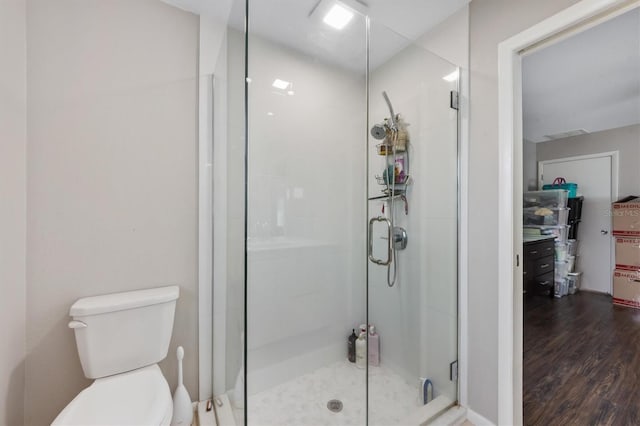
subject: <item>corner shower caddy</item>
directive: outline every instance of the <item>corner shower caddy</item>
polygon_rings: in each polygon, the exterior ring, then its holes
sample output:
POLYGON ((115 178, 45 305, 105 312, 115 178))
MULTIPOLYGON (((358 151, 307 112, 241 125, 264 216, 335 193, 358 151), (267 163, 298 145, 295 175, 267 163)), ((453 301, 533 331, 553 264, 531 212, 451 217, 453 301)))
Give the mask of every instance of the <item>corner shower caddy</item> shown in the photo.
POLYGON ((386 158, 385 165, 385 171, 395 167, 394 160, 396 156, 401 154, 404 159, 404 169, 407 172, 399 179, 394 175, 395 182, 391 182, 385 175, 374 175, 378 184, 384 187, 381 189, 382 195, 369 197, 369 200, 387 199, 390 197, 400 197, 405 195, 409 186, 412 182, 409 172, 410 166, 408 140, 406 149, 398 152, 392 144, 386 143, 381 143, 376 145, 377 154, 386 158))
POLYGON ((404 203, 405 216, 408 214, 408 201, 406 195, 408 187, 411 183, 409 153, 409 138, 406 129, 406 123, 402 123, 400 116, 395 114, 387 94, 383 90, 382 94, 390 111, 390 118, 384 120, 384 124, 377 124, 372 127, 371 134, 375 139, 384 141, 376 146, 377 154, 385 157, 383 175, 375 175, 376 180, 379 185, 383 186, 382 195, 368 198, 371 200, 383 199, 382 215, 370 218, 368 229, 368 257, 370 261, 378 265, 387 266, 387 285, 392 288, 395 284, 397 275, 398 261, 396 250, 404 250, 407 246, 407 233, 405 229, 399 226, 395 226, 394 215, 394 200, 399 197, 404 203), (387 259, 376 258, 373 253, 373 227, 376 222, 384 222, 387 227, 387 259), (388 218, 385 214, 385 203, 388 203, 389 209, 388 218))

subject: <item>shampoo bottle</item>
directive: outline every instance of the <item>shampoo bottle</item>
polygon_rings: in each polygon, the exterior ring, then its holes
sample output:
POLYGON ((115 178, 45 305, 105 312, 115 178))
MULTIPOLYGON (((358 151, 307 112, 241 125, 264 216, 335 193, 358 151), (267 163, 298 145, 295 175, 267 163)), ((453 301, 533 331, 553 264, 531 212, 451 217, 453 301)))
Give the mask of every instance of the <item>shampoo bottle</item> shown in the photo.
POLYGON ((353 363, 357 362, 356 361, 356 346, 355 346, 357 338, 356 334, 354 329, 352 329, 352 333, 348 338, 348 360, 353 363))
POLYGON ((375 330, 375 326, 371 325, 369 329, 369 337, 368 356, 368 360, 370 365, 377 366, 380 364, 379 349, 379 336, 375 330))
POLYGON ((367 346, 366 340, 367 332, 365 326, 364 331, 361 331, 355 343, 356 353, 356 366, 359 368, 365 368, 366 364, 366 360, 367 346))

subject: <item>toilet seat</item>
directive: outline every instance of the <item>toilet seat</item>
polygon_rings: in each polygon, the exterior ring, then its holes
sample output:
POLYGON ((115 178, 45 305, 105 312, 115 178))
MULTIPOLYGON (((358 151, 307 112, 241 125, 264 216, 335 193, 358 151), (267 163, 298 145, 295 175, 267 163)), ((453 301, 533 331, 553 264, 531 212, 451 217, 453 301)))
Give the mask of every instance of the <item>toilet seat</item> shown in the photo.
POLYGON ((95 380, 92 384, 77 395, 54 420, 51 426, 74 425, 132 425, 140 426, 155 425, 170 425, 173 408, 172 398, 169 387, 157 364, 150 366, 124 373, 95 380))

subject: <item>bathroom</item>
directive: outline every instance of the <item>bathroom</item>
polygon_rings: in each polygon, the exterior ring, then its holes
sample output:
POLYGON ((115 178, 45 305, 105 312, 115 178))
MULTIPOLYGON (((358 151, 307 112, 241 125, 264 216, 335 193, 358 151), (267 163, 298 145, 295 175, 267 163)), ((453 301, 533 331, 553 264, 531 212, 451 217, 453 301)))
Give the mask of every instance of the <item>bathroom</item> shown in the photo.
POLYGON ((494 62, 497 43, 573 4, 574 0, 523 1, 519 7, 498 1, 370 1, 344 0, 352 16, 342 30, 326 26, 329 1, 69 0, 3 0, 0 4, 1 57, 0 238, 1 319, 8 325, 0 336, 0 425, 49 425, 92 380, 85 378, 69 317, 71 305, 86 297, 176 285, 181 289, 175 307, 171 341, 159 366, 172 394, 178 384, 177 347, 184 347, 183 380, 191 400, 205 410, 209 399, 236 424, 421 424, 447 410, 453 424, 467 418, 477 424, 498 423, 497 306, 497 204, 497 66, 494 62), (348 338, 362 323, 373 354, 370 324, 379 338, 378 360, 367 359, 363 369, 348 360, 348 338), (389 154, 384 142, 395 140, 406 131, 406 148, 389 154), (487 214, 467 214, 471 203, 487 214), (477 103, 470 107, 470 87, 474 87, 477 103))

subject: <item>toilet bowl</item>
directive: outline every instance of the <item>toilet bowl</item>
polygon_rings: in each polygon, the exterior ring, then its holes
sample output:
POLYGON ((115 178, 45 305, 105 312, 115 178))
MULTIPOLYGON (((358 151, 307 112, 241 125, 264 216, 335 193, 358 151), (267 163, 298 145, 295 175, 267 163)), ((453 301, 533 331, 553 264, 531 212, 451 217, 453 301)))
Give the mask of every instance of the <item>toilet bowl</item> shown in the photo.
POLYGON ((96 380, 73 399, 57 417, 52 424, 61 426, 111 425, 170 425, 172 413, 172 399, 169 387, 158 366, 154 365, 129 372, 96 380))
POLYGON ((84 298, 73 304, 70 310, 72 320, 68 326, 74 330, 78 352, 85 376, 95 380, 90 386, 82 391, 59 413, 52 425, 169 425, 172 417, 173 403, 170 389, 157 363, 166 357, 171 336, 176 301, 179 296, 179 286, 159 288, 84 298))

